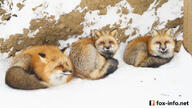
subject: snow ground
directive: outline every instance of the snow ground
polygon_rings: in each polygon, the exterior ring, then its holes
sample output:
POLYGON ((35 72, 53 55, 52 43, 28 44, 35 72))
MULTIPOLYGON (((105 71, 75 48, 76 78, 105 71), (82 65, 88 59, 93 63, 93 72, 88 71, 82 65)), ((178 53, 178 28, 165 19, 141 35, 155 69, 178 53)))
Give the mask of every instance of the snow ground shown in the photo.
MULTIPOLYGON (((11 58, 7 58, 7 53, 1 54, 0 55, 0 108, 27 108, 25 107, 32 108, 38 107, 45 108, 61 107, 74 108, 78 107, 81 108, 90 108, 88 107, 97 108, 101 107, 122 108, 126 108, 130 107, 135 108, 149 108, 149 100, 170 101, 176 100, 177 101, 189 101, 189 106, 169 106, 170 108, 189 108, 192 106, 190 102, 192 102, 192 93, 191 95, 192 88, 190 85, 192 73, 191 74, 192 59, 191 55, 186 52, 182 45, 181 51, 177 53, 171 62, 159 68, 138 68, 125 64, 122 59, 123 52, 125 48, 126 44, 122 43, 115 57, 119 60, 119 66, 118 70, 114 73, 103 79, 92 81, 76 78, 69 83, 64 85, 52 88, 32 91, 18 90, 13 89, 5 85, 5 73, 9 66, 11 58)), ((84 26, 84 31, 85 31, 82 35, 82 37, 90 33, 90 29, 97 29, 108 24, 112 25, 118 22, 118 19, 122 19, 122 23, 121 27, 123 28, 129 20, 123 19, 123 17, 133 18, 133 23, 128 26, 133 27, 126 31, 130 33, 135 26, 139 30, 137 35, 142 34, 148 33, 154 21, 156 21, 157 17, 160 17, 161 25, 158 26, 158 28, 163 28, 167 21, 182 16, 182 12, 181 9, 183 5, 183 0, 170 0, 158 10, 157 16, 156 17, 154 14, 154 9, 151 8, 153 4, 150 7, 143 15, 138 15, 131 13, 120 18, 116 13, 118 6, 123 4, 126 7, 131 11, 131 7, 124 0, 120 3, 119 3, 114 7, 107 7, 108 11, 106 15, 101 16, 97 16, 97 11, 92 12, 91 16, 87 13, 85 17, 87 22, 83 22, 84 25, 90 21, 92 21, 97 24, 89 27, 84 26), (93 20, 92 17, 96 17, 96 20, 93 20), (175 7, 174 9, 168 7, 175 7), (145 19, 149 19, 150 17, 150 21, 145 19), (114 18, 113 20, 112 15, 114 18)), ((41 2, 45 2, 45 0, 39 1, 37 0, 31 4, 31 0, 27 0, 23 9, 23 11, 31 13, 31 17, 27 16, 21 11, 17 11, 20 15, 15 19, 11 19, 10 22, 5 22, 5 25, 0 25, 0 29, 5 31, 0 31, 0 36, 4 36, 4 38, 8 38, 10 34, 18 33, 22 33, 22 28, 29 28, 29 21, 33 18, 40 17, 42 16, 36 16, 38 12, 47 11, 50 15, 54 15, 58 16, 63 13, 67 13, 77 5, 80 1, 80 0, 63 4, 65 3, 58 0, 53 5, 51 0, 47 0, 47 4, 51 4, 50 8, 43 9, 35 13, 31 12, 31 7, 38 6, 41 2), (22 17, 25 17, 24 22, 22 26, 15 22, 19 21, 23 21, 22 17), (14 26, 19 26, 15 31, 12 27, 14 23, 14 26), (73 8, 62 8, 67 5, 73 8), (55 7, 60 7, 59 9, 57 8, 54 12, 55 7), (11 31, 7 33, 7 29, 11 31)), ((71 43, 77 40, 77 39, 72 38, 67 41, 60 41, 62 47, 66 46, 66 43, 71 43)), ((167 108, 167 106, 163 106, 160 108, 167 108)), ((180 37, 183 36, 181 32, 180 37)))
MULTIPOLYGON (((0 96, 1 96, 0 100, 2 108, 13 108, 11 107, 19 108, 23 108, 27 107, 29 108, 40 107, 44 108, 63 107, 73 108, 78 107, 87 108, 91 107, 95 108, 102 107, 110 107, 115 108, 120 107, 147 108, 149 107, 149 100, 170 101, 176 100, 177 101, 187 101, 192 102, 192 97, 190 83, 192 74, 190 68, 192 64, 192 57, 186 52, 182 46, 180 53, 176 54, 173 60, 169 63, 165 65, 155 69, 149 68, 138 68, 125 64, 122 59, 122 55, 120 52, 124 49, 125 45, 121 45, 121 46, 115 57, 119 60, 120 64, 118 70, 114 73, 107 77, 103 79, 92 81, 79 79, 79 78, 74 79, 71 83, 53 88, 46 89, 40 90, 29 91, 19 90, 12 89, 5 84, 4 80, 5 72, 10 64, 10 59, 2 59, 0 62, 1 65, 0 70, 1 70, 0 77, 1 75, 0 84, 0 96)), ((191 106, 183 107, 184 108, 188 108, 191 106)))

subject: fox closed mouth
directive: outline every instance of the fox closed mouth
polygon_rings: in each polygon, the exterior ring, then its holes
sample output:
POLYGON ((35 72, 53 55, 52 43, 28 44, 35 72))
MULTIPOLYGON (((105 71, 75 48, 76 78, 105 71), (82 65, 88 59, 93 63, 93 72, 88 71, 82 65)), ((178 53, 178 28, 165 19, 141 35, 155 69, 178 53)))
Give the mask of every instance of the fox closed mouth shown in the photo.
POLYGON ((165 54, 169 52, 166 50, 164 51, 160 51, 160 53, 165 54))

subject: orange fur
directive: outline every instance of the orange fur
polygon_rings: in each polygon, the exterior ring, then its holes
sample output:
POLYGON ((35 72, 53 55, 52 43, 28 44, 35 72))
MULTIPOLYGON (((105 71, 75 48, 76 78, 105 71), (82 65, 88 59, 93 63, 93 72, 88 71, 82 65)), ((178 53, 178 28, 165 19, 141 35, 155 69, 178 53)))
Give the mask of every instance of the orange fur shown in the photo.
MULTIPOLYGON (((163 45, 165 44, 163 43, 167 40, 170 42, 168 43, 175 47, 175 41, 174 41, 172 36, 169 34, 167 34, 167 30, 160 30, 156 31, 157 33, 157 35, 155 36, 150 36, 150 40, 149 38, 147 44, 148 42, 148 50, 149 54, 153 55, 154 53, 152 50, 152 45, 153 47, 154 43, 152 43, 152 39, 156 38, 156 40, 157 40, 163 45)), ((174 52, 174 51, 175 50, 171 51, 174 52)))
POLYGON ((174 52, 175 45, 175 41, 173 39, 173 35, 170 28, 170 30, 161 30, 153 31, 151 36, 141 36, 134 39, 129 42, 125 50, 123 58, 126 63, 129 64, 136 66, 144 66, 142 67, 149 66, 158 66, 170 61, 173 56, 174 52), (161 58, 154 58, 155 56, 159 57, 161 58))
MULTIPOLYGON (((24 55, 30 55, 31 57, 30 67, 35 73, 39 78, 48 83, 50 80, 50 76, 55 72, 58 70, 64 71, 65 70, 73 70, 73 68, 72 64, 70 60, 65 54, 60 51, 60 49, 55 46, 48 45, 45 45, 41 46, 35 46, 28 48, 24 50, 19 54, 14 57, 13 60, 13 64, 17 58, 24 55), (39 55, 39 53, 47 54, 45 58, 41 58, 39 55)), ((69 82, 72 76, 73 75, 69 75, 68 78, 67 82, 69 82)))

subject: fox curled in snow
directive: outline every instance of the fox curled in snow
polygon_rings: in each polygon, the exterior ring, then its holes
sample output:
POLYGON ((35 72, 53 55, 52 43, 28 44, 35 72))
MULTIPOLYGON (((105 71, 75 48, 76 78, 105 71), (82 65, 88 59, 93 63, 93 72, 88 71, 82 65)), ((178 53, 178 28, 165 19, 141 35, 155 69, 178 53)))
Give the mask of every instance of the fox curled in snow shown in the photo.
POLYGON ((173 58, 174 54, 175 42, 173 38, 173 34, 172 29, 168 29, 170 30, 153 30, 151 36, 148 36, 138 37, 129 42, 125 50, 123 60, 128 64, 138 67, 158 67, 166 63, 167 63, 173 58))
POLYGON ((36 46, 30 47, 24 50, 13 58, 11 66, 7 71, 5 80, 6 84, 13 88, 20 89, 24 89, 28 90, 44 88, 50 87, 58 85, 69 82, 72 78, 73 74, 73 66, 68 56, 66 56, 64 50, 63 52, 58 48, 55 46, 47 45, 43 45, 41 46, 36 46))
POLYGON ((118 48, 117 37, 117 31, 116 29, 109 32, 101 32, 97 30, 94 30, 94 36, 90 38, 85 38, 81 39, 76 42, 72 44, 72 47, 70 53, 70 58, 74 67, 75 71, 74 74, 79 77, 93 80, 102 78, 112 73, 116 70, 118 66, 118 62, 117 60, 113 58, 113 56, 116 52, 118 48))

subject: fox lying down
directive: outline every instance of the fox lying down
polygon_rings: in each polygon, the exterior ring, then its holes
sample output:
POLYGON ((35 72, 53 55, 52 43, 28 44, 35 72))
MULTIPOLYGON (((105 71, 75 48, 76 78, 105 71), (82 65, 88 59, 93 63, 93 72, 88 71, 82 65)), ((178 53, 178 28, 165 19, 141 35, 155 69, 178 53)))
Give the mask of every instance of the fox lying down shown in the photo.
POLYGON ((81 78, 84 78, 93 80, 102 78, 112 73, 116 70, 118 66, 118 62, 117 60, 113 58, 113 56, 116 52, 118 48, 117 39, 116 41, 117 35, 117 30, 113 30, 110 32, 101 32, 97 30, 94 31, 95 35, 90 38, 85 38, 81 39, 76 42, 73 43, 72 46, 71 50, 70 55, 71 60, 74 66, 75 71, 75 75, 81 78))
POLYGON ((60 49, 55 46, 45 45, 41 46, 35 46, 28 48, 24 50, 13 58, 11 66, 7 71, 5 80, 7 85, 14 88, 21 89, 37 89, 50 87, 62 84, 69 82, 72 78, 73 74, 73 66, 68 56, 65 55, 65 52, 60 51, 60 49))
POLYGON ((158 67, 164 64, 169 62, 173 57, 174 56, 175 42, 173 38, 173 34, 171 29, 167 30, 153 30, 152 32, 152 36, 148 36, 138 37, 129 42, 125 50, 123 58, 126 63, 137 67, 158 67))

